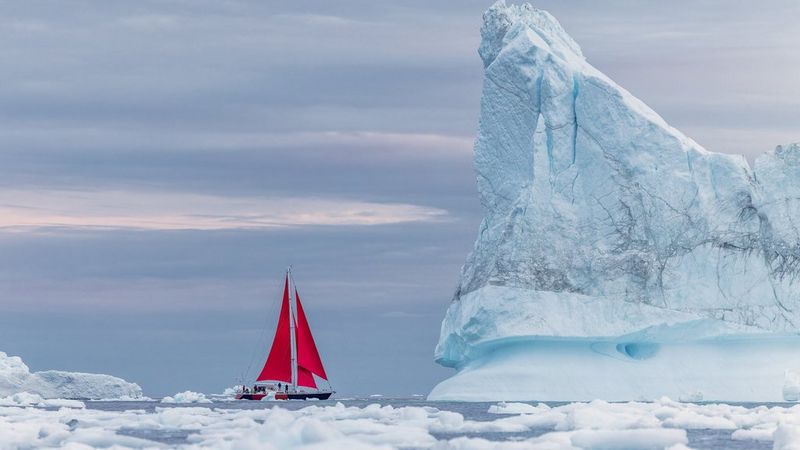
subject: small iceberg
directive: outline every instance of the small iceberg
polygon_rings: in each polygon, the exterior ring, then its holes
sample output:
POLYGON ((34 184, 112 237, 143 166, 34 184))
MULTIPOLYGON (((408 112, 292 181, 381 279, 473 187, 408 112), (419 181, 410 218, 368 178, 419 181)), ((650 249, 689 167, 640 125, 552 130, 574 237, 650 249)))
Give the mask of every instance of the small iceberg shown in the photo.
POLYGON ((137 383, 131 383, 120 378, 109 375, 51 370, 36 372, 32 372, 19 356, 8 356, 5 352, 0 352, 0 397, 7 397, 21 393, 25 393, 39 396, 44 399, 66 398, 77 399, 102 399, 117 398, 142 399, 142 388, 137 383))
POLYGON ((199 404, 203 404, 212 403, 212 400, 208 399, 205 394, 191 391, 186 391, 177 393, 172 396, 169 396, 162 398, 161 403, 172 404, 190 404, 194 403, 199 404))

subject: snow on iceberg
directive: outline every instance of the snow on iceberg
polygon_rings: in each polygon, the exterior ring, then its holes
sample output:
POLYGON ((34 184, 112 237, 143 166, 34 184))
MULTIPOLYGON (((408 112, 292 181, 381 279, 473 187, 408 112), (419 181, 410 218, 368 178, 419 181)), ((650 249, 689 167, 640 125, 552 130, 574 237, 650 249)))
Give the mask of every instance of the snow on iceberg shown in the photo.
POLYGON ((0 397, 10 397, 15 394, 26 393, 47 399, 62 398, 80 398, 93 399, 116 398, 142 398, 142 390, 138 385, 110 375, 59 371, 52 370, 36 372, 31 372, 26 364, 18 356, 8 356, 5 352, 0 352, 0 397))
POLYGON ((800 205, 800 144, 785 145, 757 159, 753 170, 743 157, 710 152, 667 124, 659 115, 588 63, 577 44, 550 14, 527 5, 517 6, 498 1, 484 15, 479 52, 485 68, 479 130, 475 145, 475 163, 480 197, 485 213, 477 241, 463 268, 458 288, 444 320, 434 358, 441 364, 459 369, 458 374, 435 387, 428 398, 443 400, 525 400, 652 399, 664 395, 711 400, 782 400, 785 371, 800 369, 800 292, 795 283, 800 272, 800 205))

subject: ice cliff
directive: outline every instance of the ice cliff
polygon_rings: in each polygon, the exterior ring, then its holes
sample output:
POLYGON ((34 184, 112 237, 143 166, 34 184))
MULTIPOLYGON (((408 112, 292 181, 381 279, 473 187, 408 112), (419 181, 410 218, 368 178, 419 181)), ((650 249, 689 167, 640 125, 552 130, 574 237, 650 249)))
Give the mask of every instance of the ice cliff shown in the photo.
POLYGON ((435 356, 438 363, 460 369, 457 375, 434 388, 431 399, 491 399, 581 400, 597 397, 620 400, 666 395, 735 400, 780 400, 785 370, 800 369, 800 341, 796 340, 800 318, 800 154, 800 144, 785 145, 758 158, 753 169, 742 156, 709 152, 668 124, 651 109, 589 64, 578 45, 551 15, 528 5, 516 6, 499 1, 485 13, 479 51, 485 70, 479 129, 474 151, 479 193, 485 214, 474 249, 465 263, 455 297, 446 314, 435 356), (745 373, 741 365, 762 365, 745 373))
POLYGON ((53 370, 34 372, 30 372, 28 367, 18 356, 8 356, 5 352, 0 352, 0 397, 7 397, 22 392, 26 392, 46 398, 73 398, 96 399, 133 398, 142 398, 142 390, 138 385, 113 376, 100 374, 57 371, 53 370))

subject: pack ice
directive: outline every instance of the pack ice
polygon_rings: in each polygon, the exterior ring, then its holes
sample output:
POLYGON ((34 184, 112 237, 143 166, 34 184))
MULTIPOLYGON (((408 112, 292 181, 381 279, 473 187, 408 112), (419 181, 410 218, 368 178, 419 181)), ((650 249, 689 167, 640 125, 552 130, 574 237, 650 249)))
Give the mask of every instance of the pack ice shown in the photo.
POLYGON ((8 356, 5 352, 0 352, 0 397, 8 397, 19 393, 26 392, 32 395, 48 398, 116 399, 123 398, 142 398, 142 390, 138 385, 110 375, 59 371, 54 370, 31 372, 26 364, 18 356, 8 356))
POLYGON ((800 263, 800 144, 785 145, 759 157, 752 169, 744 157, 710 152, 666 123, 658 114, 589 64, 577 44, 551 15, 528 5, 508 6, 501 0, 485 12, 479 51, 485 70, 479 130, 474 149, 479 194, 485 213, 476 243, 463 268, 458 288, 444 320, 435 356, 438 363, 459 369, 456 375, 433 388, 430 399, 479 400, 619 400, 654 399, 663 395, 689 400, 774 401, 800 398, 800 285, 796 284, 800 263))

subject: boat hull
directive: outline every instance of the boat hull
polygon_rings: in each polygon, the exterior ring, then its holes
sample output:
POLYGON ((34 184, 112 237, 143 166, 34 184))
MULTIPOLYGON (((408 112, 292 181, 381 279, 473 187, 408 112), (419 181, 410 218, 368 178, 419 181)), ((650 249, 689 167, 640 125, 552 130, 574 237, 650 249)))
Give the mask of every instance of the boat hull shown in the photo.
MULTIPOLYGON (((276 393, 274 396, 274 400, 307 400, 311 399, 326 400, 330 398, 333 393, 331 392, 319 392, 315 393, 276 393)), ((240 393, 236 395, 236 400, 254 400, 259 401, 268 396, 264 393, 240 393)))

